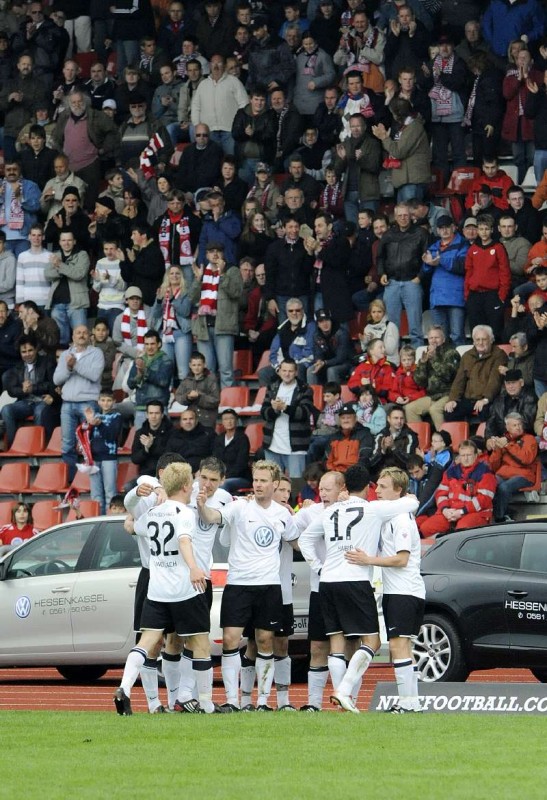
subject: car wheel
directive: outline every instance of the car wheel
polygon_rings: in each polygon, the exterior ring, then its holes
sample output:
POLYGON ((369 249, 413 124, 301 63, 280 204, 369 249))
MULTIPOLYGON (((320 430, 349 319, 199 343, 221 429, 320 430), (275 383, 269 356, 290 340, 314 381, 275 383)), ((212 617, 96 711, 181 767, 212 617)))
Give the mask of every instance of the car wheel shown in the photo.
POLYGON ((417 666, 420 680, 424 682, 451 681, 465 681, 470 673, 465 661, 459 635, 453 624, 444 617, 432 614, 426 615, 418 636, 413 643, 413 651, 417 666))
POLYGON ((547 669, 537 668, 535 669, 531 669, 532 674, 536 677, 537 680, 543 683, 547 683, 547 669))
POLYGON ((96 681, 104 675, 107 671, 107 667, 100 665, 88 665, 84 666, 64 665, 56 667, 59 673, 66 679, 71 682, 80 682, 84 683, 96 681))

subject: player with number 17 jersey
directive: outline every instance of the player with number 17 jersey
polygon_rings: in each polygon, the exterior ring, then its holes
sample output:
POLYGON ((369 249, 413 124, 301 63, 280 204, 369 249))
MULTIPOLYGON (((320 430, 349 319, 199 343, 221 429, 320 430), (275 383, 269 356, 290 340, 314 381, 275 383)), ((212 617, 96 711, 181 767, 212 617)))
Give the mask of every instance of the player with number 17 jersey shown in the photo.
POLYGON ((368 553, 377 553, 382 525, 398 513, 413 512, 416 508, 416 500, 408 497, 395 501, 375 501, 369 502, 357 496, 350 496, 347 500, 334 503, 320 516, 315 518, 300 538, 299 545, 304 556, 316 572, 321 571, 321 583, 372 580, 372 567, 349 564, 345 557, 346 552, 358 548, 368 553), (326 548, 326 556, 322 562, 317 542, 323 537, 326 548))
POLYGON ((135 523, 135 534, 148 537, 150 546, 150 579, 147 598, 154 601, 169 603, 185 601, 199 594, 190 581, 190 571, 179 549, 179 539, 183 537, 194 538, 196 526, 195 513, 183 503, 173 500, 166 500, 139 518, 135 523))
POLYGON ((280 585, 280 540, 291 541, 297 539, 299 534, 289 510, 274 501, 265 509, 254 500, 250 501, 240 499, 220 510, 224 526, 220 535, 220 543, 230 547, 228 559, 229 568, 227 579, 227 584, 245 586, 280 585))

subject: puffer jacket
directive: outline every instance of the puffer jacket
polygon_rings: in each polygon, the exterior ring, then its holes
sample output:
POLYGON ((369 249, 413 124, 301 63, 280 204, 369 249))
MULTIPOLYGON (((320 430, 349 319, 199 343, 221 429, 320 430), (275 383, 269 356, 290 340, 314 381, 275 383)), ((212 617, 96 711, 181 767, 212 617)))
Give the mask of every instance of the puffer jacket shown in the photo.
POLYGON ((497 487, 496 479, 488 464, 480 459, 468 468, 464 468, 459 464, 452 464, 444 474, 442 481, 435 493, 435 500, 438 513, 448 508, 453 509, 463 509, 465 513, 477 513, 483 511, 492 511, 494 495, 497 487))
POLYGON ((430 296, 430 305, 432 309, 438 306, 450 306, 465 307, 464 289, 465 258, 470 244, 460 233, 456 233, 451 241, 446 247, 442 248, 440 239, 432 244, 428 249, 434 258, 440 256, 439 265, 433 266, 423 263, 422 273, 427 274, 433 273, 431 281, 430 296))

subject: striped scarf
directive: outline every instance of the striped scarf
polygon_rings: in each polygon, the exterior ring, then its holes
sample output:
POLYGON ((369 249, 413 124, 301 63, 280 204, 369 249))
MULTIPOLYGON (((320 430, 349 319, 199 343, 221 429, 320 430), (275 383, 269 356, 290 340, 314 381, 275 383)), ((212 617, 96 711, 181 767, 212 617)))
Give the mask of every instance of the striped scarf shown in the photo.
POLYGON ((162 343, 174 343, 174 330, 179 328, 178 324, 172 303, 172 300, 177 299, 179 296, 181 291, 179 287, 173 295, 170 289, 167 289, 163 300, 162 313, 162 343))
MULTIPOLYGON (((524 115, 524 108, 522 100, 522 96, 521 92, 524 91, 526 94, 526 80, 523 85, 519 83, 519 88, 517 96, 518 98, 518 104, 519 112, 518 110, 519 117, 524 115)), ((509 69, 506 74, 506 77, 513 77, 519 79, 519 69, 509 69)))
POLYGON ((321 271, 323 267, 323 259, 322 254, 325 249, 331 242, 333 240, 334 234, 331 232, 325 240, 320 243, 320 248, 316 254, 314 265, 315 284, 320 284, 321 275, 321 271))
POLYGON ((442 85, 439 78, 440 74, 452 74, 454 63, 454 55, 452 54, 449 59, 444 59, 438 54, 433 61, 432 71, 434 79, 434 86, 429 92, 429 96, 433 104, 433 115, 439 117, 451 115, 453 111, 452 91, 442 85))
MULTIPOLYGON (((136 316, 137 330, 137 350, 144 350, 144 339, 148 326, 146 319, 145 313, 143 309, 139 309, 136 316)), ((131 329, 131 321, 132 315, 128 307, 126 308, 122 315, 121 326, 121 333, 125 343, 129 344, 132 340, 131 329)))
POLYGON ((3 180, 2 183, 2 189, 0 207, 0 226, 4 226, 7 225, 10 230, 21 230, 24 225, 24 211, 22 207, 22 202, 24 202, 22 195, 18 198, 12 192, 9 211, 9 221, 6 223, 5 204, 7 181, 3 180))
POLYGON ((161 220, 158 233, 158 243, 165 262, 166 269, 171 266, 171 254, 173 246, 174 263, 181 265, 191 265, 193 261, 190 237, 190 231, 188 218, 182 214, 178 215, 173 215, 168 210, 161 220), (179 250, 178 254, 174 251, 176 233, 179 235, 179 250))
POLYGON ((205 315, 216 316, 217 310, 218 287, 220 278, 220 274, 217 270, 213 271, 212 266, 208 263, 205 268, 202 280, 202 286, 199 306, 197 314, 201 316, 205 315))
POLYGON ((261 208, 264 210, 267 208, 270 192, 272 190, 273 186, 270 181, 265 187, 261 188, 258 184, 254 184, 249 191, 246 197, 246 200, 256 199, 260 204, 261 208))
POLYGON ((477 88, 480 77, 480 74, 475 78, 472 89, 467 106, 463 121, 466 126, 471 127, 474 108, 476 100, 477 88))
POLYGON ((338 201, 341 189, 339 181, 338 181, 333 185, 326 185, 321 194, 320 207, 329 213, 336 213, 338 201))

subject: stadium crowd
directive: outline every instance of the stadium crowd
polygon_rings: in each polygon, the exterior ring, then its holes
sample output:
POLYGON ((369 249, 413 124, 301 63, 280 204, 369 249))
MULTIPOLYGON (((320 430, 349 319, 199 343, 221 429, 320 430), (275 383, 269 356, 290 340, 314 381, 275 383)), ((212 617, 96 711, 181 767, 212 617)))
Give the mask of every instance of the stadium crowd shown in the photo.
POLYGON ((11 2, 0 9, 0 106, 4 175, 0 187, 0 365, 4 395, 1 415, 6 449, 30 417, 50 436, 59 424, 70 482, 79 467, 90 472, 91 494, 105 511, 116 492, 118 446, 133 425, 131 458, 142 475, 154 475, 160 454, 176 451, 197 471, 202 458, 216 456, 226 464, 225 489, 234 493, 251 486, 249 444, 237 411, 220 405, 222 390, 246 383, 233 364, 245 350, 265 392, 257 410, 264 425, 259 453, 303 484, 302 499, 316 499, 322 472, 362 464, 376 479, 389 466, 405 469, 420 503, 418 522, 422 536, 508 517, 512 493, 538 491, 547 437, 547 221, 540 212, 547 195, 547 47, 545 6, 536 0, 474 0, 456 4, 442 0, 308 0, 225 0, 11 2), (443 425, 469 422, 473 435, 453 443, 443 425))

